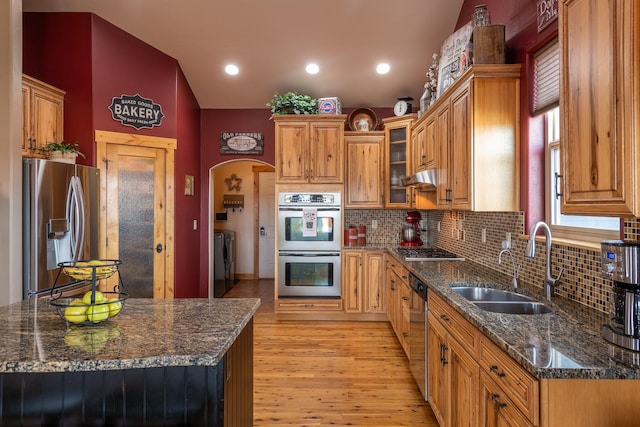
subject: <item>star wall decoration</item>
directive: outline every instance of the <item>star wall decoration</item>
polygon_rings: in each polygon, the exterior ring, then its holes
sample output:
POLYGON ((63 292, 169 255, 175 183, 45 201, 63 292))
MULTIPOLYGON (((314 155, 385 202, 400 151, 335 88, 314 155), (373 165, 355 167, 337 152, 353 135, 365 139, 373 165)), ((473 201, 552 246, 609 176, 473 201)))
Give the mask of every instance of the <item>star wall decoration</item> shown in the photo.
POLYGON ((228 188, 228 191, 231 191, 235 189, 236 191, 240 191, 241 187, 242 179, 237 177, 235 174, 232 174, 231 177, 227 178, 224 180, 228 188))

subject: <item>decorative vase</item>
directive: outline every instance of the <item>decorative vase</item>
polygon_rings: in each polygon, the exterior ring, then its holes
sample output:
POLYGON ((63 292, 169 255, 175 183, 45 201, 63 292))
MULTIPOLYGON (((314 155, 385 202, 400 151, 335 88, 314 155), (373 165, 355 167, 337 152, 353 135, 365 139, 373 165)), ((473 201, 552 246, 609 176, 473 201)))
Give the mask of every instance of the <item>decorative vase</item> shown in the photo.
POLYGON ((77 153, 63 153, 59 151, 52 151, 49 156, 49 160, 66 163, 72 164, 76 164, 77 153))

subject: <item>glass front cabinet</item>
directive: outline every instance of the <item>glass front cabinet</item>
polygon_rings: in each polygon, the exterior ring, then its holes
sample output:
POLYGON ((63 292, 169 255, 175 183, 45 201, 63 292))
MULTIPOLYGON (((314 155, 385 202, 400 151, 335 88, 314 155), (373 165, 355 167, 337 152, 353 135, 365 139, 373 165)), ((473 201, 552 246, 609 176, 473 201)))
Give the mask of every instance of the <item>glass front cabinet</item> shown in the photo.
POLYGON ((385 187, 385 207, 390 208, 408 209, 412 208, 412 189, 402 185, 402 178, 404 178, 412 173, 410 166, 411 165, 410 152, 411 128, 413 123, 417 117, 416 113, 407 115, 383 119, 383 123, 385 132, 385 155, 386 161, 384 189, 385 187))

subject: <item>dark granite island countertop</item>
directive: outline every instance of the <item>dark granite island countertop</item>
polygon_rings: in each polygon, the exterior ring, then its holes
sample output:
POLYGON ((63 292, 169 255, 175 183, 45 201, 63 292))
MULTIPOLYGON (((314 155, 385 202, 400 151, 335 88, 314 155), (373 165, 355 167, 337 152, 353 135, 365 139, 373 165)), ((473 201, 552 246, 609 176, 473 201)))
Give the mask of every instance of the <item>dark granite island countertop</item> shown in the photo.
POLYGON ((129 298, 119 315, 103 323, 90 326, 72 326, 67 328, 66 323, 44 299, 24 301, 0 308, 0 334, 4 341, 0 349, 0 372, 53 372, 107 370, 175 366, 213 366, 219 362, 239 334, 252 318, 260 304, 260 299, 185 299, 163 300, 129 298))
POLYGON ((543 290, 521 282, 518 291, 552 307, 552 313, 529 315, 503 314, 482 310, 450 288, 457 286, 482 286, 510 290, 511 277, 471 261, 441 261, 407 262, 393 249, 389 249, 389 253, 428 285, 429 292, 435 292, 474 325, 495 344, 506 352, 531 374, 540 379, 640 379, 640 353, 630 351, 609 343, 601 335, 601 327, 608 322, 607 315, 562 297, 553 297, 550 302, 543 298, 543 290))
POLYGON ((233 390, 234 396, 244 396, 236 390, 252 390, 253 338, 253 317, 260 304, 260 299, 186 299, 162 300, 129 298, 120 314, 98 325, 69 327, 43 297, 0 307, 0 332, 4 342, 0 349, 0 392, 4 397, 0 402, 0 425, 20 420, 20 425, 40 425, 63 420, 73 425, 222 425, 225 417, 235 421, 233 425, 252 425, 252 396, 237 397, 233 413, 227 413, 224 396, 233 390))

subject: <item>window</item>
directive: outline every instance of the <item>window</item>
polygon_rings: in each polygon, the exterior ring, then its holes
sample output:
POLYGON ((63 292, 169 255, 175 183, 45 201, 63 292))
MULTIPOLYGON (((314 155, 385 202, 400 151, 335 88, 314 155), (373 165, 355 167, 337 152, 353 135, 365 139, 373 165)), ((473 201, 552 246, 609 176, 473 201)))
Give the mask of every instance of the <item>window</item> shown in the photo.
POLYGON ((619 239, 619 232, 620 222, 619 218, 609 217, 566 215, 560 212, 561 201, 559 193, 561 189, 558 177, 561 173, 560 156, 560 127, 559 106, 545 112, 546 138, 546 169, 547 173, 546 198, 546 221, 550 226, 555 237, 598 243, 606 239, 619 239))

